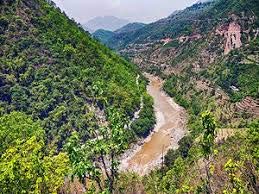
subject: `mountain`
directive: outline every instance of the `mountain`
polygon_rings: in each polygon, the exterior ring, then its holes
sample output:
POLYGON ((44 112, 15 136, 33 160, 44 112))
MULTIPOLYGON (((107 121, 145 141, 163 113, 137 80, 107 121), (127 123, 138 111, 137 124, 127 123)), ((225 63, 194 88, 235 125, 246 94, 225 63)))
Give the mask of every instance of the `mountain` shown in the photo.
POLYGON ((97 17, 90 20, 87 23, 83 24, 84 28, 89 29, 91 29, 93 32, 97 30, 102 29, 112 31, 114 31, 129 23, 129 21, 124 19, 122 19, 112 16, 105 16, 101 17, 97 17))
POLYGON ((199 18, 202 13, 207 11, 213 4, 209 2, 210 3, 196 4, 182 11, 175 12, 168 17, 147 25, 140 29, 134 32, 126 34, 122 36, 118 37, 114 40, 111 40, 108 44, 110 48, 118 49, 125 48, 127 45, 137 43, 144 43, 153 42, 162 38, 167 37, 176 36, 184 31, 185 34, 188 34, 190 29, 187 29, 187 25, 193 23, 191 22, 199 18))
MULTIPOLYGON (((119 38, 114 42, 110 41, 112 42, 108 45, 112 48, 117 49, 125 48, 129 44, 153 42, 161 39, 170 37, 171 38, 178 36, 181 34, 187 34, 191 33, 191 29, 192 25, 193 25, 199 21, 204 20, 209 20, 214 21, 218 19, 229 17, 225 14, 231 14, 232 10, 238 7, 239 3, 236 5, 229 0, 224 8, 221 1, 218 4, 218 0, 213 1, 206 1, 203 3, 199 2, 190 7, 186 8, 187 9, 181 11, 177 11, 168 17, 147 25, 133 33, 130 33, 119 38), (212 11, 215 6, 217 10, 212 11), (233 8, 229 7, 233 5, 233 8)), ((201 31, 198 33, 202 33, 202 27, 194 28, 201 31)), ((206 33, 206 29, 210 26, 204 26, 206 33)))
POLYGON ((110 41, 109 40, 114 34, 114 32, 106 30, 100 29, 96 31, 92 34, 94 38, 98 39, 100 41, 104 44, 108 44, 106 43, 110 41))
MULTIPOLYGON (((192 95, 198 91, 202 92, 200 99, 210 99, 212 96, 203 91, 212 89, 221 93, 224 97, 224 101, 218 100, 215 101, 222 114, 220 120, 224 117, 228 117, 228 122, 231 123, 230 114, 233 120, 237 112, 245 111, 252 115, 251 118, 258 117, 259 109, 252 106, 246 109, 242 108, 242 104, 252 97, 251 104, 258 106, 258 90, 259 86, 258 67, 258 56, 255 51, 258 49, 258 2, 251 0, 247 1, 229 0, 224 3, 220 0, 202 3, 198 3, 166 18, 145 26, 138 30, 107 43, 110 47, 115 49, 123 55, 129 57, 143 69, 158 74, 162 73, 166 77, 177 76, 180 91, 174 91, 179 94, 183 89, 181 85, 184 79, 186 91, 181 95, 182 104, 186 107, 192 104, 187 105, 186 101, 192 101, 192 95), (193 82, 197 84, 197 87, 192 86, 193 82), (231 107, 230 111, 227 107, 231 107)), ((170 91, 171 89, 167 91, 173 95, 170 91)))
POLYGON ((118 29, 115 31, 113 31, 117 34, 128 33, 133 32, 142 28, 147 24, 141 23, 137 23, 137 22, 135 23, 130 23, 124 26, 119 29, 118 29))
POLYGON ((98 30, 92 34, 94 38, 98 39, 100 41, 104 44, 108 46, 109 47, 113 47, 115 46, 111 44, 113 43, 116 44, 120 38, 127 36, 129 34, 133 33, 147 25, 143 23, 130 23, 113 32, 104 30, 98 30))

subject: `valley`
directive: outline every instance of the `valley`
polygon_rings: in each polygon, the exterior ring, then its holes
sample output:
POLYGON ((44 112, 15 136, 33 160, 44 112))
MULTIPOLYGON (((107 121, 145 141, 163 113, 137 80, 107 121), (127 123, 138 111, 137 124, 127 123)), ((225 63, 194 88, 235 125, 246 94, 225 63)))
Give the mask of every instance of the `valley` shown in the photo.
POLYGON ((148 24, 119 19, 112 17, 97 17, 86 26, 69 17, 52 0, 0 0, 0 193, 7 194, 25 193, 36 194, 100 194, 196 194, 255 194, 259 193, 259 35, 259 0, 209 0, 199 1, 182 10, 176 11, 166 17, 148 24), (95 33, 89 34, 92 27, 95 33))
POLYGON ((186 133, 186 113, 184 109, 177 104, 164 92, 162 88, 163 82, 159 77, 153 76, 149 74, 145 74, 149 81, 150 82, 147 88, 148 94, 153 97, 154 101, 154 109, 156 116, 156 124, 154 129, 148 137, 140 141, 137 146, 133 146, 133 149, 127 151, 122 158, 121 165, 120 167, 121 171, 132 171, 137 173, 140 175, 145 175, 152 170, 161 166, 163 161, 162 157, 163 158, 167 153, 169 149, 176 149, 178 146, 178 142, 186 133))

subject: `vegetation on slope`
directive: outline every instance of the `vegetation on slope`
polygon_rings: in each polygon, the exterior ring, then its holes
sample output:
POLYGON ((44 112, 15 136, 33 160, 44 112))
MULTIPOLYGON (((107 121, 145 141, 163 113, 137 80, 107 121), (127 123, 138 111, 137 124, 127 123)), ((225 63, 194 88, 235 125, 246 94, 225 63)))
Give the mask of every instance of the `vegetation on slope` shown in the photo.
POLYGON ((23 193, 56 193, 63 183, 65 178, 78 178, 85 186, 85 180, 90 179, 99 191, 111 191, 117 175, 118 155, 127 148, 132 136, 138 134, 135 128, 135 133, 125 129, 134 114, 140 107, 141 96, 145 91, 146 84, 144 80, 135 81, 139 72, 134 65, 121 58, 93 39, 78 24, 71 20, 55 6, 52 2, 43 0, 0 0, 0 40, 1 44, 0 55, 0 128, 1 147, 0 154, 0 193, 15 193, 19 191, 23 193), (104 168, 107 172, 107 178, 101 176, 104 168), (104 158, 100 164, 100 157, 104 158), (87 145, 90 149, 86 150, 87 145))
POLYGON ((133 32, 124 34, 110 39, 107 45, 111 48, 118 50, 122 50, 126 47, 132 44, 142 44, 147 42, 151 43, 155 41, 160 40, 166 37, 175 38, 181 36, 187 36, 193 34, 206 34, 221 21, 227 21, 229 16, 233 13, 238 14, 240 17, 242 14, 241 12, 253 14, 258 16, 258 2, 255 0, 229 0, 225 1, 217 0, 202 3, 198 3, 191 6, 181 11, 176 12, 168 17, 147 25, 133 32))
POLYGON ((100 41, 104 44, 106 45, 111 37, 114 35, 114 32, 106 30, 101 29, 96 31, 92 34, 93 36, 93 37, 100 41))
POLYGON ((155 170, 148 175, 143 177, 139 177, 133 174, 122 174, 117 184, 118 193, 134 193, 134 191, 141 191, 152 194, 159 193, 164 193, 168 194, 175 193, 224 193, 228 194, 239 193, 258 193, 259 176, 258 165, 258 139, 259 125, 258 121, 254 121, 248 128, 244 129, 235 135, 224 140, 222 139, 212 144, 209 162, 205 157, 203 148, 204 140, 201 138, 196 139, 193 143, 188 137, 181 141, 180 147, 172 153, 171 151, 170 161, 164 168, 155 170))
POLYGON ((116 49, 121 49, 125 48, 128 44, 141 43, 150 42, 161 39, 165 37, 174 37, 180 34, 184 35, 188 35, 192 33, 192 24, 197 18, 198 20, 200 15, 211 6, 211 3, 207 3, 205 4, 197 4, 190 7, 185 10, 178 13, 169 17, 147 25, 141 28, 134 32, 124 34, 123 36, 119 36, 112 39, 108 42, 109 47, 116 49))
POLYGON ((150 96, 146 95, 144 95, 143 98, 143 107, 140 111, 139 116, 139 118, 134 121, 131 126, 131 129, 139 136, 144 137, 148 136, 150 132, 153 128, 156 123, 156 121, 153 104, 153 100, 150 96))
POLYGON ((140 29, 146 25, 147 24, 141 23, 136 22, 134 23, 130 23, 124 26, 119 29, 118 29, 115 31, 113 31, 117 34, 128 33, 133 32, 139 29, 140 29))
POLYGON ((250 57, 256 56, 256 52, 259 48, 258 39, 251 43, 251 47, 243 50, 235 51, 232 52, 228 60, 221 63, 215 68, 212 67, 209 71, 204 73, 205 76, 215 79, 217 84, 221 86, 230 96, 232 101, 236 102, 242 100, 245 96, 250 96, 256 99, 259 99, 259 82, 258 78, 259 72, 259 67, 257 59, 250 59, 250 57), (235 86, 238 90, 238 92, 231 90, 231 86, 235 86))
POLYGON ((45 133, 38 122, 34 121, 23 113, 13 112, 0 117, 0 139, 1 143, 0 150, 0 193, 55 193, 63 184, 65 175, 68 175, 70 166, 68 155, 61 152, 58 154, 48 151, 48 147, 45 143, 46 139, 45 133))
POLYGON ((48 134, 48 140, 61 146, 72 131, 77 130, 83 139, 87 139, 87 117, 93 108, 94 102, 99 105, 95 109, 105 110, 105 107, 113 107, 126 117, 131 118, 134 112, 140 104, 140 94, 144 89, 143 85, 140 91, 136 85, 136 77, 138 72, 133 65, 118 57, 107 49, 90 38, 83 30, 79 28, 75 22, 68 20, 65 16, 52 6, 43 1, 14 1, 10 6, 4 1, 1 6, 1 21, 6 23, 6 28, 1 30, 1 37, 5 39, 2 43, 1 64, 1 114, 7 113, 13 111, 20 111, 32 116, 36 120, 41 120, 48 134))
MULTIPOLYGON (((226 57, 221 55, 204 71, 195 71, 192 65, 200 60, 200 54, 206 47, 210 50, 209 54, 221 52, 221 48, 214 49, 220 43, 215 40, 216 46, 207 42, 212 38, 206 35, 214 25, 224 23, 219 19, 233 13, 239 15, 243 9, 249 17, 258 16, 258 4, 256 0, 241 1, 237 0, 221 1, 195 5, 166 19, 142 28, 123 40, 118 46, 134 42, 145 42, 149 36, 152 40, 183 35, 190 35, 194 32, 192 27, 197 27, 196 33, 205 34, 206 41, 187 41, 185 45, 173 44, 166 45, 180 50, 170 63, 174 68, 182 64, 181 74, 169 76, 165 83, 164 88, 179 104, 186 108, 189 114, 189 134, 179 142, 179 149, 171 150, 165 158, 165 166, 142 178, 131 174, 118 174, 118 157, 128 146, 134 135, 146 136, 154 123, 153 102, 145 93, 145 81, 141 79, 138 86, 137 76, 139 72, 133 65, 120 58, 93 39, 73 21, 69 19, 50 3, 43 0, 0 0, 0 7, 0 64, 0 141, 0 193, 7 193, 57 193, 65 178, 69 180, 77 179, 83 187, 87 185, 86 191, 98 193, 103 192, 133 193, 139 190, 154 193, 258 193, 258 151, 259 123, 251 116, 241 115, 245 122, 234 123, 238 118, 228 115, 219 105, 215 96, 217 85, 221 86, 234 102, 248 95, 258 99, 258 67, 257 63, 258 37, 246 46, 226 57), (226 140, 216 138, 215 126, 219 128, 227 127, 235 130, 235 134, 226 140), (139 110, 142 94, 144 107, 140 112, 140 118, 134 121, 129 131, 125 129, 134 115, 135 111, 139 110), (209 81, 209 86, 204 90, 199 90, 196 83, 202 79, 209 81), (240 93, 233 93, 228 89, 232 85, 238 86, 240 93), (194 22, 195 19, 203 20, 214 16, 214 22, 194 22), (215 114, 215 122, 210 114, 202 114, 206 109, 215 114), (172 20, 176 24, 170 26, 172 20)), ((257 19, 252 25, 258 27, 257 19)))
POLYGON ((140 23, 130 23, 120 28, 113 32, 105 30, 97 30, 97 31, 93 33, 94 38, 95 38, 100 41, 104 44, 111 48, 115 48, 115 45, 112 44, 119 44, 120 40, 127 36, 146 26, 146 24, 140 23))

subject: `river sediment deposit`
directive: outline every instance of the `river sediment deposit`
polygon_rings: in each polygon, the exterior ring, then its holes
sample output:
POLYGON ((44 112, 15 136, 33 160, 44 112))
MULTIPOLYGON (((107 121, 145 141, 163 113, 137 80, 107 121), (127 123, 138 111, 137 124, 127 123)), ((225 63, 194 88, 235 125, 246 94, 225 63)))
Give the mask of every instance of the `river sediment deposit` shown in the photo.
POLYGON ((140 175, 144 175, 148 173, 153 169, 160 166, 162 163, 162 157, 167 153, 169 149, 177 149, 179 140, 186 134, 186 113, 184 109, 176 103, 162 90, 163 81, 157 77, 147 74, 146 76, 150 82, 147 88, 149 95, 153 96, 157 123, 152 133, 145 139, 139 142, 124 154, 122 157, 120 168, 121 171, 131 171, 135 172, 140 175))

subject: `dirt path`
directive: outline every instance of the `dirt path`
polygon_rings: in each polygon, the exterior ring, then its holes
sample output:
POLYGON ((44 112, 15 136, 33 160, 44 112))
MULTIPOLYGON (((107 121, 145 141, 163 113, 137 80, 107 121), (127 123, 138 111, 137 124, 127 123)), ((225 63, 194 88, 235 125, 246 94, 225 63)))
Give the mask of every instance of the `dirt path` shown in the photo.
POLYGON ((156 114, 157 122, 153 133, 148 137, 126 153, 122 158, 120 169, 122 171, 132 171, 137 173, 140 175, 144 175, 146 174, 156 167, 162 164, 162 155, 167 153, 168 150, 172 148, 177 148, 177 144, 180 139, 185 135, 186 129, 185 131, 186 114, 184 109, 177 104, 169 97, 162 91, 162 80, 156 77, 150 75, 146 75, 150 82, 148 89, 148 93, 153 97, 154 101, 154 106, 156 114))

